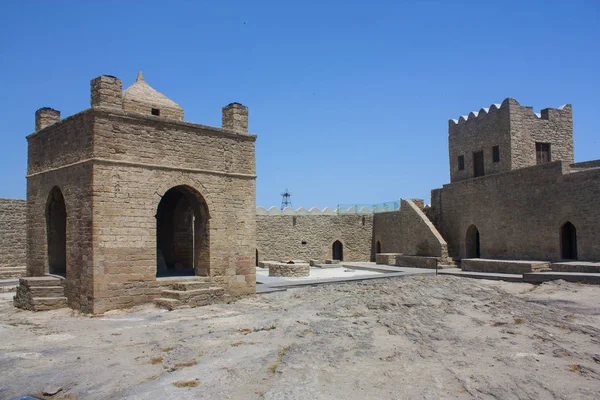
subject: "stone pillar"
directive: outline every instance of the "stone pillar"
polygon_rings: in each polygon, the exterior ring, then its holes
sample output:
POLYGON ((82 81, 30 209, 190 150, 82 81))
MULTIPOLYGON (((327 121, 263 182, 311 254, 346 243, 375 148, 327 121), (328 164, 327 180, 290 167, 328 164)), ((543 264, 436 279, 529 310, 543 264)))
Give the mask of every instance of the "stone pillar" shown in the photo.
POLYGON ((60 111, 48 107, 44 107, 37 110, 35 114, 35 130, 38 131, 42 129, 55 123, 60 121, 60 111))
POLYGON ((239 103, 232 103, 222 108, 222 128, 237 132, 244 133, 248 133, 248 108, 239 103))
POLYGON ((103 75, 96 78, 91 81, 91 107, 106 107, 122 109, 122 81, 115 77, 107 75, 103 75))

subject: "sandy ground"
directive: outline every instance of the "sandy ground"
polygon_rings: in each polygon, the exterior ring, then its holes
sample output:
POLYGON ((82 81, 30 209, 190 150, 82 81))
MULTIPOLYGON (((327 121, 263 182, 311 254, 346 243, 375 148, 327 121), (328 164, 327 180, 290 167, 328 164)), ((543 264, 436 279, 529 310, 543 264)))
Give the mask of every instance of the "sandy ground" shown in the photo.
POLYGON ((552 399, 599 398, 600 391, 600 287, 560 282, 547 283, 540 286, 428 275, 312 287, 250 297, 234 303, 168 312, 146 306, 127 311, 110 312, 101 318, 78 315, 69 310, 35 313, 12 309, 9 295, 0 295, 0 399, 5 399, 17 394, 42 392, 46 388, 63 389, 51 398, 88 399, 421 399, 552 399))

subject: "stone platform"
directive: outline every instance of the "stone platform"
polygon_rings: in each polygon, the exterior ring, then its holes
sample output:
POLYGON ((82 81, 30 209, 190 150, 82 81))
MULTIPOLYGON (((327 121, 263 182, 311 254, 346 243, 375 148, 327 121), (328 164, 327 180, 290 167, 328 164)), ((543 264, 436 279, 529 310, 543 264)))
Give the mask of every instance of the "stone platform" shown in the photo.
POLYGON ((271 263, 269 266, 269 276, 276 277, 305 277, 310 275, 310 265, 307 263, 296 263, 292 264, 284 263, 271 263))
POLYGON ((408 268, 426 268, 430 269, 443 268, 455 268, 456 266, 452 260, 439 257, 434 257, 410 255, 405 255, 401 253, 378 253, 376 256, 376 264, 383 265, 387 265, 408 268))
POLYGON ((547 272, 527 273, 523 274, 523 282, 533 283, 536 284, 554 280, 563 280, 573 282, 591 284, 600 284, 600 273, 563 272, 545 271, 547 272))
POLYGON ((461 262, 462 271, 495 273, 520 274, 535 272, 550 271, 550 263, 543 261, 515 260, 482 259, 480 258, 472 258, 470 259, 462 259, 461 262))
POLYGON ((600 262, 573 261, 566 262, 559 262, 551 264, 551 268, 553 272, 569 272, 592 273, 600 273, 600 262))

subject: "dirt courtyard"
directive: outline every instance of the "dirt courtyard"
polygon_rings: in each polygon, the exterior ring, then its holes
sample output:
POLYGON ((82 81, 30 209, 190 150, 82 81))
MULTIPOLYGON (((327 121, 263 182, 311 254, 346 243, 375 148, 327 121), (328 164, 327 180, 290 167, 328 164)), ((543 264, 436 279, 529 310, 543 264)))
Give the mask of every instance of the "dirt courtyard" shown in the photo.
POLYGON ((552 399, 598 398, 600 391, 600 287, 553 281, 539 286, 441 276, 413 276, 303 288, 246 298, 234 303, 168 312, 149 305, 125 311, 112 311, 100 317, 81 316, 68 309, 35 313, 12 308, 11 294, 0 294, 0 399, 22 394, 60 391, 52 399, 384 399, 497 399, 552 399))

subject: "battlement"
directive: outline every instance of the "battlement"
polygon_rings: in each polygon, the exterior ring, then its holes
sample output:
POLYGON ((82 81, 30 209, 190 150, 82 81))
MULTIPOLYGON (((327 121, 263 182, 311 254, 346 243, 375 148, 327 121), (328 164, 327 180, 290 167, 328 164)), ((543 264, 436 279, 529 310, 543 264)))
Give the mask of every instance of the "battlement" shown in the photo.
POLYGON ((449 120, 448 127, 449 157, 451 182, 512 170, 551 161, 561 160, 573 163, 572 108, 569 103, 557 108, 545 108, 538 113, 534 112, 533 107, 520 105, 514 98, 506 98, 501 104, 494 104, 455 119, 449 120))
POLYGON ((478 111, 472 111, 467 115, 463 115, 456 119, 449 119, 449 134, 458 133, 459 129, 452 129, 453 127, 475 122, 479 123, 491 116, 498 115, 507 116, 509 119, 517 114, 524 117, 528 116, 535 120, 555 120, 561 118, 565 113, 572 114, 572 106, 569 104, 565 104, 557 108, 548 108, 542 109, 539 113, 535 113, 532 106, 521 106, 519 102, 513 98, 506 98, 501 104, 492 104, 487 108, 482 108, 478 111), (505 114, 503 111, 509 111, 505 114))
POLYGON ((292 207, 287 207, 282 210, 275 206, 270 207, 269 209, 259 206, 256 209, 256 215, 289 215, 293 216, 308 215, 327 215, 350 214, 372 214, 373 211, 367 207, 362 207, 358 209, 351 207, 340 212, 328 207, 321 209, 314 207, 308 210, 303 207, 294 210, 292 207))

